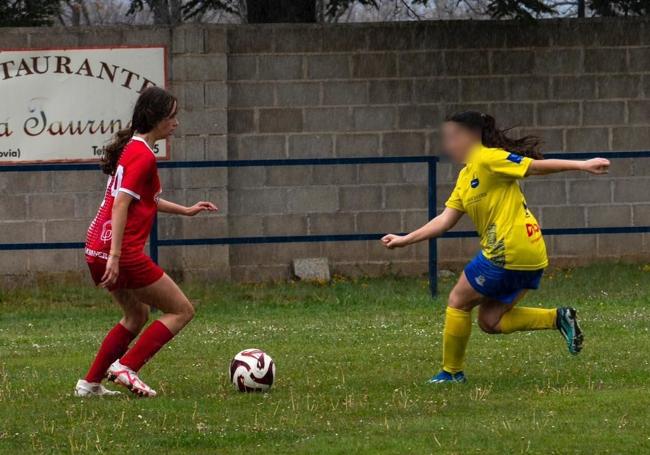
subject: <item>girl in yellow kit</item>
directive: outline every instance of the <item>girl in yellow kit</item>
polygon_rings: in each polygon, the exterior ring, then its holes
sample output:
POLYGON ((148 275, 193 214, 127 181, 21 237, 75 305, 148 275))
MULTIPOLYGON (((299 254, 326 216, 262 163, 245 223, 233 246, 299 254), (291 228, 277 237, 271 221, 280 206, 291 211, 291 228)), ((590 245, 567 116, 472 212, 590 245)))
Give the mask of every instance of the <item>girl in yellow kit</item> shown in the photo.
POLYGON ((607 173, 610 163, 607 159, 598 158, 582 161, 552 159, 544 160, 539 150, 540 139, 530 136, 519 139, 512 139, 496 126, 494 118, 485 114, 469 111, 450 116, 442 126, 443 144, 445 151, 454 162, 465 164, 458 177, 456 185, 442 213, 422 227, 404 236, 389 234, 380 239, 388 249, 401 247, 440 236, 453 227, 465 213, 473 220, 480 238, 481 250, 467 266, 449 296, 443 335, 443 355, 442 370, 428 382, 433 383, 464 382, 463 364, 471 329, 471 310, 478 306, 478 323, 482 330, 492 334, 531 330, 558 329, 564 337, 570 353, 577 354, 582 348, 583 337, 574 308, 541 309, 516 306, 528 289, 537 289, 548 262, 545 245, 538 222, 530 211, 517 180, 528 176, 575 170, 598 174, 607 173))

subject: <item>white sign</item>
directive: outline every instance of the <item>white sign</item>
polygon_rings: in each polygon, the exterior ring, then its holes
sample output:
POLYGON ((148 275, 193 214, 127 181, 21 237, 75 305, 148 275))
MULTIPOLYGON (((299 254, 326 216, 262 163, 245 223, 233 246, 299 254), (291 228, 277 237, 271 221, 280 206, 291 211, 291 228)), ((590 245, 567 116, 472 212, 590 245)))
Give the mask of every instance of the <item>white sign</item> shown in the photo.
MULTIPOLYGON (((0 50, 0 163, 78 161, 98 160, 102 153, 102 149, 116 132, 128 125, 136 99, 143 89, 152 85, 164 87, 166 80, 165 47, 130 47, 126 48, 102 48, 47 50, 0 50)), ((161 158, 168 158, 167 141, 159 141, 155 151, 161 158)))

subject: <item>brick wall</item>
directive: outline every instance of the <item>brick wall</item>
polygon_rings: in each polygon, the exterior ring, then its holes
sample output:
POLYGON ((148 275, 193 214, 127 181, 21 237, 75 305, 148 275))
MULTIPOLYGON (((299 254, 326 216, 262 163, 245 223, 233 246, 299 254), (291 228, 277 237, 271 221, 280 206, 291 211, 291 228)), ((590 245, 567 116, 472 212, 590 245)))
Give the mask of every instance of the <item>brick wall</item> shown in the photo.
MULTIPOLYGON (((494 114, 502 125, 516 126, 517 132, 541 134, 549 152, 650 149, 650 20, 591 20, 587 21, 551 21, 533 25, 510 22, 432 22, 338 26, 290 25, 222 27, 184 27, 173 30, 131 29, 3 31, 0 47, 40 47, 45 42, 67 46, 105 44, 152 43, 169 45, 172 74, 171 87, 182 102, 181 128, 171 147, 173 160, 337 157, 439 154, 437 127, 446 114, 463 109, 480 109, 494 114)), ((184 203, 208 197, 220 204, 222 214, 187 220, 166 217, 161 220, 160 237, 182 237, 360 233, 410 230, 426 222, 426 171, 421 164, 213 169, 163 172, 166 196, 184 203)), ((424 273, 427 255, 424 245, 387 253, 375 242, 167 248, 161 248, 161 264, 179 275, 250 280, 287 277, 292 257, 328 256, 336 272, 345 274, 424 273)), ((650 221, 650 159, 617 160, 609 176, 597 179, 575 174, 529 179, 524 185, 529 202, 544 228, 565 227, 649 225, 650 221)), ((0 175, 1 241, 79 240, 99 200, 103 177, 90 174, 74 176, 38 174, 24 176, 0 175)), ((548 237, 547 242, 556 265, 615 259, 646 260, 650 257, 649 234, 548 237)), ((1 253, 0 274, 50 271, 56 264, 75 271, 83 266, 83 258, 76 252, 1 253)), ((444 239, 439 246, 442 265, 459 267, 477 248, 475 239, 444 239)), ((458 168, 442 163, 438 171, 438 200, 443 203, 453 184, 458 168)), ((458 229, 471 229, 466 221, 458 229)))

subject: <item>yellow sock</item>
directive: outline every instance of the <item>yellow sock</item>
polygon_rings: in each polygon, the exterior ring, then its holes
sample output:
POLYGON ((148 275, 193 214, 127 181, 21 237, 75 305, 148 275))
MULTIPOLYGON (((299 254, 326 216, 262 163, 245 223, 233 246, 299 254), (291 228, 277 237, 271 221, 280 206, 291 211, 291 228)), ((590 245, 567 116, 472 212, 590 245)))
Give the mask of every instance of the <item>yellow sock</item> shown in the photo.
POLYGON ((500 329, 502 333, 507 334, 517 331, 541 330, 548 329, 552 329, 556 328, 556 321, 557 309, 549 309, 522 307, 514 307, 503 315, 499 323, 500 329))
POLYGON ((471 332, 471 312, 468 312, 453 308, 447 306, 446 313, 445 324, 443 334, 443 369, 450 373, 456 373, 463 370, 464 359, 467 345, 471 332))

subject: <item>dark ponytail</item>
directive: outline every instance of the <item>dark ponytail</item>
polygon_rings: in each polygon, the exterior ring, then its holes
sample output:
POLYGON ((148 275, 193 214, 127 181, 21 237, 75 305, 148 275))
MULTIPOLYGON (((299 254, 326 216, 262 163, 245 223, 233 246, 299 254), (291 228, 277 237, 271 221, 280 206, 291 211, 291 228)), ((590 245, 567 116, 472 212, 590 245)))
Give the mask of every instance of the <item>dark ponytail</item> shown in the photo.
POLYGON ((495 118, 487 114, 474 111, 466 111, 449 116, 445 121, 456 123, 480 134, 482 143, 484 146, 492 148, 500 148, 515 154, 536 159, 543 159, 543 155, 540 148, 542 142, 539 137, 530 135, 515 139, 512 138, 507 135, 508 129, 501 129, 497 128, 495 118))
POLYGON ((174 115, 177 108, 177 103, 176 98, 164 89, 157 87, 149 87, 141 93, 135 105, 131 121, 128 127, 117 132, 110 144, 106 146, 102 157, 100 163, 101 170, 108 175, 114 175, 120 157, 124 148, 135 133, 145 134, 154 129, 159 122, 174 115))

